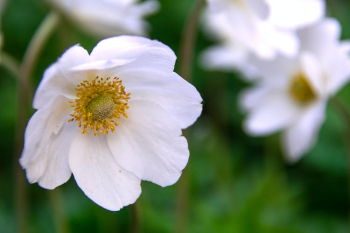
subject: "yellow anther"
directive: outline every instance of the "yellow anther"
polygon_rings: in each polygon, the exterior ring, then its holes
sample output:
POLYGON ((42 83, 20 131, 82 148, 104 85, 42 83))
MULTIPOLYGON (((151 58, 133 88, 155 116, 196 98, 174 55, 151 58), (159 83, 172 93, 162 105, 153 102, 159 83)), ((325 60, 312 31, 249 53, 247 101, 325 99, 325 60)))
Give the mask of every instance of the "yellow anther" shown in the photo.
POLYGON ((127 118, 126 111, 129 107, 127 102, 130 98, 130 93, 125 93, 125 88, 122 84, 122 81, 115 77, 111 80, 109 77, 105 79, 97 77, 90 82, 85 80, 76 87, 77 92, 76 97, 73 107, 74 113, 70 115, 74 118, 69 119, 67 122, 78 121, 78 127, 83 127, 81 134, 88 133, 90 128, 93 132, 94 136, 99 136, 99 134, 108 134, 109 130, 114 133, 115 129, 113 123, 116 127, 119 123, 113 119, 120 119, 120 114, 127 118))

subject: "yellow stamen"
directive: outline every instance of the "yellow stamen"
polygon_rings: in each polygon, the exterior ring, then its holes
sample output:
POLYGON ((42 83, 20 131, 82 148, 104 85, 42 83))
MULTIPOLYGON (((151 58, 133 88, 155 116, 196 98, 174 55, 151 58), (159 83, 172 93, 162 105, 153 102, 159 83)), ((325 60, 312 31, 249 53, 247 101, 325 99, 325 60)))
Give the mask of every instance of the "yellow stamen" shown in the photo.
POLYGON ((291 95, 294 100, 301 104, 306 104, 310 102, 316 98, 316 95, 309 82, 308 81, 307 76, 303 73, 301 72, 293 76, 289 89, 291 95))
POLYGON ((77 92, 75 102, 69 102, 73 103, 74 113, 70 114, 73 118, 69 119, 68 122, 74 121, 78 121, 78 127, 84 127, 81 131, 82 134, 87 133, 92 129, 94 136, 99 136, 99 134, 108 134, 109 131, 114 132, 115 128, 113 124, 116 126, 120 123, 114 119, 120 119, 120 114, 126 118, 128 117, 126 111, 129 107, 127 103, 130 98, 130 93, 125 93, 125 88, 122 84, 122 81, 115 77, 111 81, 110 78, 105 79, 97 77, 90 82, 86 80, 79 84, 76 89, 77 92))

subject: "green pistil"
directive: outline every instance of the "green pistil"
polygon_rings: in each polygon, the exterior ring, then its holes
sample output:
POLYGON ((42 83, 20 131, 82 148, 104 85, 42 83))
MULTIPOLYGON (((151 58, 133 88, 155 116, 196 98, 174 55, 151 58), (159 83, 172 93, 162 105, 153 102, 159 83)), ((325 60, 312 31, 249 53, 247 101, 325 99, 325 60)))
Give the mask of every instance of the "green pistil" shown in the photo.
POLYGON ((113 114, 115 105, 113 99, 108 95, 102 95, 93 99, 87 104, 86 109, 89 112, 87 113, 91 113, 93 118, 94 118, 97 120, 103 120, 109 117, 113 114))

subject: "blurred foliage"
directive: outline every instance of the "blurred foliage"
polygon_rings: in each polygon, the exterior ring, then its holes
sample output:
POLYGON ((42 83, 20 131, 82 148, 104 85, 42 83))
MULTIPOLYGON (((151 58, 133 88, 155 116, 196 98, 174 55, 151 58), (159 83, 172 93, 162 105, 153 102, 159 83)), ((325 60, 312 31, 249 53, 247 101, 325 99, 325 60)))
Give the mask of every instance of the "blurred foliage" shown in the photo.
MULTIPOLYGON (((198 66, 198 54, 212 43, 200 30, 195 54, 193 83, 200 92, 204 100, 204 111, 197 123, 190 128, 189 138, 191 155, 187 169, 190 175, 188 232, 291 233, 336 233, 349 232, 349 199, 347 175, 346 143, 344 135, 344 124, 332 107, 328 108, 326 121, 322 129, 316 146, 297 164, 285 164, 281 153, 278 134, 265 138, 251 138, 244 134, 241 126, 243 118, 237 105, 238 94, 247 84, 242 81, 238 74, 205 71, 198 66)), ((16 231, 14 188, 14 167, 13 156, 14 152, 16 108, 16 78, 4 68, 0 68, 0 146, 1 150, 0 163, 0 233, 11 233, 16 231)), ((131 225, 131 209, 127 207, 118 212, 110 212, 98 206, 86 197, 71 178, 69 182, 58 188, 63 195, 63 205, 67 222, 71 232, 128 232, 131 225)), ((1 26, 4 38, 3 50, 20 61, 33 34, 50 9, 41 0, 9 0, 4 13, 1 26)), ((173 232, 175 227, 175 213, 178 184, 165 188, 146 182, 142 182, 143 193, 137 202, 140 212, 142 232, 173 232)), ((178 54, 181 35, 185 21, 195 0, 160 0, 162 8, 159 12, 148 19, 152 27, 150 36, 168 45, 178 54)), ((62 20, 59 28, 49 41, 42 54, 34 76, 34 86, 38 84, 46 67, 53 62, 69 47, 78 43, 90 51, 99 40, 86 35, 69 22, 62 20)), ((53 212, 54 200, 49 197, 51 191, 42 189, 37 184, 31 185, 27 184, 29 191, 29 232, 57 232, 53 212)), ((342 39, 350 38, 350 2, 345 0, 328 0, 328 16, 336 17, 341 23, 343 28, 342 39)), ((350 88, 348 84, 338 95, 349 107, 350 88)))

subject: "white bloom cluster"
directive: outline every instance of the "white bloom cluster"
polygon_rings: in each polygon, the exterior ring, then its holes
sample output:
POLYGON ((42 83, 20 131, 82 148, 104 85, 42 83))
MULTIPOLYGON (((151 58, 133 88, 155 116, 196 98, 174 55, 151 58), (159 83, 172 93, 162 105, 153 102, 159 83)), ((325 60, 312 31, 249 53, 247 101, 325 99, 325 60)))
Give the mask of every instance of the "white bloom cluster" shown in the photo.
POLYGON ((135 36, 120 36, 103 40, 96 46, 90 54, 83 48, 77 45, 67 50, 58 61, 47 69, 35 95, 33 106, 37 110, 30 120, 25 133, 25 145, 20 162, 26 173, 30 183, 38 182, 42 188, 53 189, 67 181, 72 173, 78 185, 89 198, 106 209, 117 210, 136 201, 141 192, 140 181, 145 180, 164 186, 174 184, 179 178, 188 161, 189 155, 187 140, 182 136, 182 130, 193 124, 202 112, 202 98, 194 87, 173 71, 176 57, 169 47, 157 41, 135 36))
POLYGON ((312 147, 316 141, 318 132, 324 120, 327 100, 338 91, 348 79, 350 74, 349 43, 340 41, 341 28, 337 20, 324 17, 325 3, 321 0, 209 0, 209 7, 206 18, 209 31, 217 35, 223 44, 210 48, 204 52, 202 60, 206 67, 213 69, 238 70, 244 74, 248 80, 254 80, 254 87, 243 92, 240 101, 242 108, 248 115, 244 127, 248 134, 256 136, 267 135, 283 129, 282 144, 288 161, 296 161, 312 147))
POLYGON ((148 24, 143 19, 143 17, 152 14, 158 10, 160 4, 155 0, 149 0, 144 2, 138 3, 137 0, 48 0, 52 5, 87 32, 99 37, 107 37, 125 34, 140 35, 145 35, 148 24))

